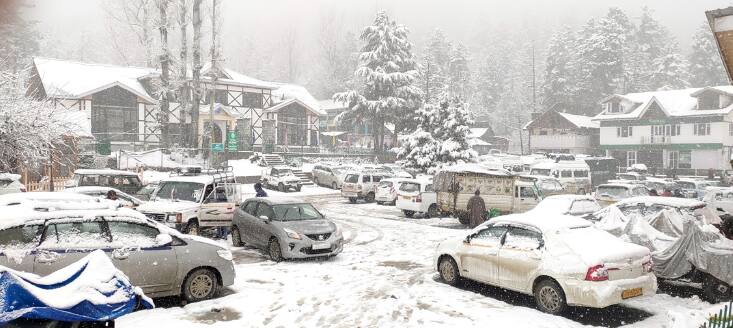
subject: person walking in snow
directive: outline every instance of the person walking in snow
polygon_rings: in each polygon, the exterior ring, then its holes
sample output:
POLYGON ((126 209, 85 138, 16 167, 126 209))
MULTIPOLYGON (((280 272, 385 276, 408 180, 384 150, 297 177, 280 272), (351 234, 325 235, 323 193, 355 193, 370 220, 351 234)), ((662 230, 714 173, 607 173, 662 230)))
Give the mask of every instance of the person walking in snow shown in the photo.
POLYGON ((480 191, 481 190, 477 189, 474 196, 470 198, 467 207, 469 218, 469 225, 472 229, 484 222, 485 218, 486 209, 484 200, 480 196, 480 191))
POLYGON ((255 184, 254 187, 256 193, 256 197, 267 197, 267 194, 263 188, 262 184, 258 182, 258 183, 255 184))

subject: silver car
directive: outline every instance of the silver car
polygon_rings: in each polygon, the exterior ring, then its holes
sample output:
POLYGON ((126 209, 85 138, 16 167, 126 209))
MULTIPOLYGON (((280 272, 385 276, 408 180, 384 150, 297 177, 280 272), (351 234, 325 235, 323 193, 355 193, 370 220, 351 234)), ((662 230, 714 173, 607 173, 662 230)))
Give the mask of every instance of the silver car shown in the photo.
POLYGON ((230 251, 200 237, 184 235, 148 219, 138 212, 125 208, 110 208, 106 202, 101 202, 96 206, 92 203, 59 202, 46 209, 44 203, 0 206, 0 212, 4 213, 0 228, 0 265, 14 269, 46 276, 75 262, 94 250, 101 249, 111 258, 115 266, 126 274, 134 286, 141 287, 148 297, 180 296, 190 302, 200 301, 214 297, 222 287, 233 284, 235 273, 230 251))
POLYGON ((329 187, 333 189, 340 189, 343 183, 347 168, 343 167, 323 165, 315 165, 312 170, 313 181, 316 185, 329 187))
POLYGON ((270 258, 274 261, 293 258, 305 258, 335 256, 342 251, 344 242, 341 230, 331 221, 327 219, 316 209, 312 205, 301 200, 288 198, 251 198, 242 203, 235 213, 231 230, 233 245, 238 246, 246 244, 266 250, 270 258))

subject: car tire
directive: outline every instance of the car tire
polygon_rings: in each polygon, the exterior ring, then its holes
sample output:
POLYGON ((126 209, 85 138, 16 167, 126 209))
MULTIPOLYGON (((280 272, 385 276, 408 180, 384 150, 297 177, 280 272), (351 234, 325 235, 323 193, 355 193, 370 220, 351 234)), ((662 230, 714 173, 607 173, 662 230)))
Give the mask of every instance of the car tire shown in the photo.
POLYGON ((338 187, 336 182, 333 182, 331 186, 333 188, 331 189, 338 190, 338 187))
POLYGON ((427 218, 434 218, 439 216, 439 214, 438 209, 436 204, 431 204, 429 207, 427 214, 427 218))
POLYGON ((351 198, 348 198, 350 203, 354 204, 356 203, 358 199, 353 197, 349 197, 351 198))
POLYGON ((407 218, 411 218, 413 217, 415 213, 414 211, 404 210, 403 209, 403 213, 407 218))
POLYGON ((731 286, 730 286, 724 282, 719 280, 711 275, 705 274, 702 281, 703 295, 705 300, 711 303, 718 303, 731 300, 731 286))
POLYGON ((231 231, 232 238, 232 242, 233 246, 237 247, 241 247, 245 244, 242 241, 240 232, 237 226, 232 226, 231 231))
POLYGON ((188 302, 196 302, 206 300, 212 298, 217 294, 219 285, 216 274, 210 269, 202 268, 195 270, 188 274, 183 284, 183 297, 188 302))
POLYGON ((378 201, 377 201, 376 204, 378 205, 382 205, 386 203, 378 201))
POLYGON ((457 265, 453 259, 449 256, 444 256, 440 258, 438 265, 438 269, 441 279, 446 283, 451 286, 455 286, 459 283, 461 279, 459 271, 457 265))
POLYGON ((368 203, 370 203, 374 202, 375 198, 375 194, 373 192, 369 192, 365 197, 365 201, 368 203))
POLYGON ((278 191, 282 192, 286 192, 286 191, 285 187, 283 183, 279 183, 278 186, 278 191))
POLYGON ((550 279, 542 279, 535 287, 533 292, 536 304, 539 310, 546 313, 556 315, 563 313, 566 310, 567 306, 566 298, 562 289, 556 282, 550 279))
POLYGON ((462 213, 458 215, 458 220, 460 224, 467 225, 470 223, 470 219, 468 214, 466 213, 462 213))
POLYGON ((185 233, 191 235, 196 235, 196 236, 200 235, 200 227, 198 222, 195 218, 187 224, 185 233))
POLYGON ((272 261, 276 262, 280 262, 284 259, 282 255, 282 249, 280 244, 277 238, 273 237, 269 240, 268 247, 268 255, 272 261))
POLYGON ((302 186, 298 185, 300 186, 296 187, 296 192, 300 192, 302 188, 302 186))
POLYGON ((313 178, 313 181, 316 186, 320 186, 320 184, 318 178, 313 178))

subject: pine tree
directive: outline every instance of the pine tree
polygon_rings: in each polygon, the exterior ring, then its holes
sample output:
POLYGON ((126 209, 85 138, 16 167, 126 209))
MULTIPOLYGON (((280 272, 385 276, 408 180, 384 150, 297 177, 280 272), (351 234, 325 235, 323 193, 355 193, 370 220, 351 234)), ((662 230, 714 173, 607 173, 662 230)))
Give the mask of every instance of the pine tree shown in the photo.
POLYGON ((574 39, 573 33, 569 27, 565 27, 564 29, 555 33, 551 39, 546 58, 544 78, 544 83, 542 86, 542 93, 544 97, 544 105, 545 109, 551 109, 557 106, 570 107, 573 95, 573 71, 570 65, 573 59, 574 39))
POLYGON ((471 82, 471 73, 469 67, 470 55, 468 50, 464 45, 460 43, 452 49, 448 70, 448 87, 449 95, 453 97, 458 97, 465 101, 470 94, 472 94, 471 82))
POLYGON ((650 76, 650 84, 655 88, 652 90, 669 90, 686 88, 690 86, 688 79, 688 63, 680 54, 673 53, 672 53, 655 58, 651 64, 653 69, 650 76))
POLYGON ((728 84, 728 80, 712 33, 707 23, 703 23, 693 37, 692 50, 688 58, 689 62, 690 84, 696 87, 700 87, 722 85, 728 84))
POLYGON ((444 165, 469 162, 476 158, 477 154, 471 147, 469 143, 468 136, 470 132, 470 126, 475 123, 472 114, 464 103, 457 96, 450 100, 442 102, 440 106, 442 112, 446 112, 446 118, 440 122, 442 130, 438 133, 440 144, 440 150, 437 160, 444 165))
POLYGON ((30 64, 30 58, 38 52, 40 36, 35 28, 36 22, 26 19, 23 13, 23 8, 28 6, 28 0, 3 0, 0 4, 0 60, 2 60, 3 67, 9 69, 13 72, 17 72, 24 68, 30 64))
POLYGON ((350 110, 343 114, 343 118, 349 120, 372 121, 375 150, 379 152, 383 150, 385 129, 384 124, 390 122, 395 124, 395 132, 399 132, 414 121, 415 109, 419 107, 422 100, 422 92, 415 84, 418 74, 416 62, 412 53, 412 45, 409 41, 407 28, 390 19, 385 12, 379 12, 373 24, 363 29, 360 39, 365 43, 359 58, 359 65, 355 72, 355 76, 360 79, 358 89, 335 94, 334 99, 338 101, 348 103, 350 110))
POLYGON ((441 29, 435 29, 425 49, 421 60, 420 75, 420 80, 418 84, 423 90, 425 97, 425 102, 435 102, 444 97, 448 90, 448 86, 449 82, 448 77, 451 54, 451 44, 441 29))

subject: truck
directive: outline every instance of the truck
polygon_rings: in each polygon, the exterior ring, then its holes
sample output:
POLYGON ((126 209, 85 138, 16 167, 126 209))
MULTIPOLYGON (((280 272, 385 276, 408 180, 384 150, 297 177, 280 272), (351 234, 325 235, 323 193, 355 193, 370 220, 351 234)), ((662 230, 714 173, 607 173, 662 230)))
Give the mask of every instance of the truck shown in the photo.
POLYGON ((460 164, 442 169, 434 177, 433 186, 437 195, 437 201, 438 211, 445 215, 451 215, 458 218, 460 223, 467 225, 469 221, 467 205, 469 200, 478 188, 488 210, 496 210, 501 214, 520 213, 528 211, 538 204, 542 197, 540 191, 532 180, 528 180, 504 170, 491 170, 475 164, 460 164))
POLYGON ((137 208, 139 212, 156 221, 185 233, 196 235, 200 234, 201 229, 223 227, 230 227, 236 206, 241 202, 240 186, 234 182, 233 172, 229 169, 212 171, 198 175, 189 175, 173 176, 160 181, 158 186, 152 193, 149 201, 144 203, 137 208))

